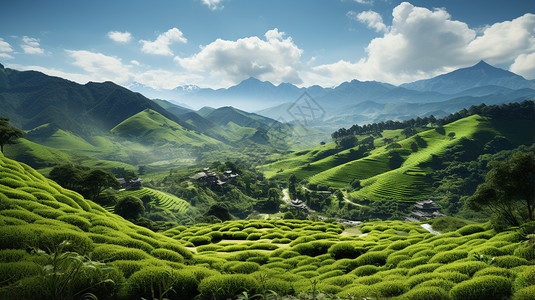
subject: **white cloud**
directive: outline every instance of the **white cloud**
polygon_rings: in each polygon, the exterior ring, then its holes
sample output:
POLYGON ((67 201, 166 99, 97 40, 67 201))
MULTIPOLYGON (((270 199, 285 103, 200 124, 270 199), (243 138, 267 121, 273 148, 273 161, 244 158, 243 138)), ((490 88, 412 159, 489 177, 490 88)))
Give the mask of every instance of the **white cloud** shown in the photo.
POLYGON ((535 79, 535 52, 534 52, 530 54, 522 54, 517 57, 512 65, 511 64, 510 71, 511 71, 524 77, 528 79, 535 79))
POLYGON ((200 52, 185 58, 175 57, 175 60, 185 69, 192 72, 209 72, 211 76, 215 77, 220 76, 231 83, 236 83, 249 77, 253 77, 263 80, 267 80, 274 83, 287 82, 298 84, 302 82, 298 72, 301 67, 301 56, 303 52, 293 41, 291 37, 284 38, 284 32, 279 32, 277 28, 266 32, 264 40, 254 36, 231 41, 219 39, 201 48, 200 52))
POLYGON ((128 43, 132 38, 132 36, 130 32, 127 32, 111 31, 107 34, 109 38, 116 42, 123 43, 128 43))
POLYGON ((202 0, 202 3, 208 6, 209 9, 212 10, 223 9, 222 0, 202 0))
POLYGON ((370 11, 364 11, 357 14, 356 13, 352 11, 348 12, 348 16, 352 17, 353 18, 362 23, 368 25, 366 26, 373 29, 377 32, 386 32, 388 29, 386 25, 384 23, 382 18, 380 14, 374 11, 368 10, 370 11))
POLYGON ((394 8, 392 25, 388 27, 374 13, 360 14, 352 13, 347 15, 359 19, 378 31, 384 31, 384 35, 372 40, 366 48, 367 57, 353 63, 345 61, 322 66, 316 70, 332 70, 332 74, 341 74, 333 71, 340 69, 343 65, 345 70, 353 70, 359 80, 375 80, 398 84, 431 77, 463 67, 469 66, 476 63, 482 59, 492 64, 511 64, 514 60, 515 64, 510 70, 519 70, 525 74, 531 74, 533 66, 528 63, 533 58, 529 55, 535 51, 535 15, 529 13, 510 21, 506 21, 481 28, 472 29, 465 23, 452 19, 446 10, 442 9, 431 10, 420 7, 416 7, 406 1, 394 8))
POLYGON ((40 48, 40 46, 39 39, 35 38, 31 38, 24 35, 23 40, 24 44, 20 45, 24 52, 24 53, 29 54, 44 54, 44 50, 40 48))
POLYGON ((130 63, 134 65, 138 66, 142 65, 136 60, 131 60, 130 63))
POLYGON ((118 84, 127 84, 132 77, 131 70, 130 72, 131 66, 123 64, 119 58, 105 55, 100 53, 96 53, 84 50, 65 50, 70 57, 74 59, 73 65, 78 66, 88 73, 88 77, 93 81, 112 81, 118 84))
POLYGON ((141 40, 140 42, 143 44, 142 51, 149 54, 171 56, 174 54, 169 47, 172 43, 177 42, 186 43, 187 39, 183 35, 183 34, 180 30, 176 28, 172 28, 166 32, 159 35, 155 41, 151 41, 141 40))
POLYGON ((468 54, 473 56, 478 55, 492 63, 506 63, 515 59, 520 55, 535 51, 535 14, 528 13, 513 20, 494 24, 485 28, 481 36, 479 36, 468 45, 467 50, 468 54))
POLYGON ((8 42, 5 42, 1 37, 0 40, 0 58, 12 59, 14 57, 7 53, 12 52, 13 52, 13 50, 11 46, 8 42))

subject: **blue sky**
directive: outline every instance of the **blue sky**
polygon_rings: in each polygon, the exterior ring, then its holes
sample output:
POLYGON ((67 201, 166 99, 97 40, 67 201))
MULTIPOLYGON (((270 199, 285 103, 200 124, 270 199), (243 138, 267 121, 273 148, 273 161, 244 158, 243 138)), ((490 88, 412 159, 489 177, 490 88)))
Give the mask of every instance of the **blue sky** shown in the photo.
POLYGON ((228 87, 252 76, 275 83, 288 82, 301 86, 319 85, 333 86, 352 79, 381 81, 396 84, 427 78, 462 67, 470 66, 483 59, 492 64, 515 72, 529 79, 535 79, 535 2, 531 0, 496 1, 436 0, 402 2, 386 0, 302 0, 283 1, 235 0, 127 1, 54 1, 0 0, 0 64, 20 70, 33 69, 81 83, 110 80, 127 87, 137 83, 157 89, 171 89, 177 86, 191 84, 203 87, 228 87))

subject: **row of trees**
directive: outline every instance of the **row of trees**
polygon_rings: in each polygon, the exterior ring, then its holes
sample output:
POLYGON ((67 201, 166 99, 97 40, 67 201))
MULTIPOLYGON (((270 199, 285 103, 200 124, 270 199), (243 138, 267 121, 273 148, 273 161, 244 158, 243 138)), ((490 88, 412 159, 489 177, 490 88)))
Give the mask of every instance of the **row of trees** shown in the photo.
POLYGON ((472 106, 468 109, 463 109, 438 120, 432 115, 426 117, 413 119, 402 121, 390 121, 361 125, 355 124, 348 129, 342 128, 332 133, 331 137, 335 140, 351 135, 357 135, 372 134, 386 130, 404 129, 409 128, 420 127, 428 125, 444 125, 469 116, 476 114, 489 117, 504 117, 516 119, 527 119, 531 120, 535 119, 535 101, 526 101, 519 103, 515 102, 501 105, 492 105, 488 106, 483 103, 476 106, 472 106))

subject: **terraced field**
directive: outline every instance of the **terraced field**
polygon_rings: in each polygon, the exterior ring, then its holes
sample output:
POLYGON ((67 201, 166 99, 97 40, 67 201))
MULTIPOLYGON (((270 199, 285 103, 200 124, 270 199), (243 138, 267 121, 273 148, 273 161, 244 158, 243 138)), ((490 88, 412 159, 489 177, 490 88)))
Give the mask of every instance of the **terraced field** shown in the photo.
POLYGON ((146 195, 150 196, 152 198, 155 205, 174 211, 181 213, 187 213, 191 210, 191 206, 188 202, 173 195, 160 191, 148 188, 145 187, 139 190, 131 191, 120 191, 120 197, 132 196, 140 198, 146 195))

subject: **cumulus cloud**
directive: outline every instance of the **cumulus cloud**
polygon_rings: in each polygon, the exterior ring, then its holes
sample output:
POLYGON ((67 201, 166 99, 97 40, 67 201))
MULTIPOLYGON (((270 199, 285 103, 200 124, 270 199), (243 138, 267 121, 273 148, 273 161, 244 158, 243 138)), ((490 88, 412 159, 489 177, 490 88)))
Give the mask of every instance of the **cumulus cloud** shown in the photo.
POLYGON ((352 11, 348 12, 348 16, 349 16, 373 29, 377 32, 385 32, 387 31, 387 27, 384 23, 382 18, 380 14, 374 11, 368 10, 370 11, 364 11, 357 14, 356 12, 352 11))
POLYGON ((525 55, 527 51, 531 52, 535 51, 535 14, 528 13, 513 20, 494 24, 485 28, 482 35, 471 41, 467 48, 467 53, 473 56, 478 55, 492 63, 500 63, 509 62, 521 55, 525 55))
POLYGON ((123 64, 120 58, 105 55, 101 53, 96 53, 84 50, 65 50, 70 57, 74 60, 72 64, 81 68, 88 73, 88 77, 95 81, 112 81, 119 84, 126 84, 132 77, 130 65, 123 64))
POLYGON ((40 48, 40 46, 39 39, 35 38, 32 38, 25 36, 23 38, 23 44, 21 44, 21 47, 26 54, 44 54, 44 50, 40 48))
MULTIPOLYGON (((470 28, 466 23, 452 19, 449 13, 444 9, 438 9, 430 10, 426 8, 416 7, 407 2, 403 2, 393 9, 393 18, 392 25, 388 27, 371 11, 359 14, 354 13, 349 15, 358 19, 377 31, 384 31, 384 35, 372 40, 366 48, 367 56, 354 63, 344 62, 345 68, 354 70, 360 80, 377 80, 397 84, 427 78, 459 68, 474 64, 483 59, 492 64, 515 63, 511 70, 521 70, 525 74, 530 74, 532 67, 519 67, 522 63, 531 61, 529 55, 535 51, 535 15, 529 13, 510 21, 503 22, 477 29, 470 28)), ((341 67, 341 62, 322 66, 322 70, 330 69, 335 70, 341 67)))
POLYGON ((202 0, 202 2, 205 6, 206 4, 210 10, 214 10, 221 9, 223 8, 222 1, 223 0, 202 0))
POLYGON ((14 57, 9 54, 11 52, 13 52, 13 50, 11 46, 8 42, 5 42, 1 37, 0 39, 0 58, 7 58, 11 59, 14 57))
POLYGON ((169 47, 172 43, 177 42, 186 43, 187 39, 183 35, 183 34, 180 30, 176 28, 172 28, 166 32, 159 35, 155 41, 151 41, 141 40, 140 42, 143 44, 142 49, 143 52, 150 54, 169 56, 173 56, 173 53, 169 47))
POLYGON ((110 31, 107 35, 109 38, 116 42, 123 43, 127 43, 132 40, 132 36, 130 32, 110 31))
POLYGON ((528 54, 522 54, 517 57, 512 65, 511 64, 510 71, 511 71, 524 77, 530 79, 535 79, 535 52, 528 54))
POLYGON ((249 77, 253 77, 263 80, 267 80, 274 83, 287 82, 298 84, 302 82, 299 76, 299 70, 301 67, 301 56, 303 52, 293 41, 291 37, 285 37, 284 32, 280 32, 277 28, 265 32, 265 40, 255 36, 231 41, 219 39, 201 48, 199 52, 189 57, 183 58, 175 57, 175 60, 184 68, 189 71, 200 72, 209 72, 215 76, 221 76, 230 80, 231 82, 236 83, 249 77))

